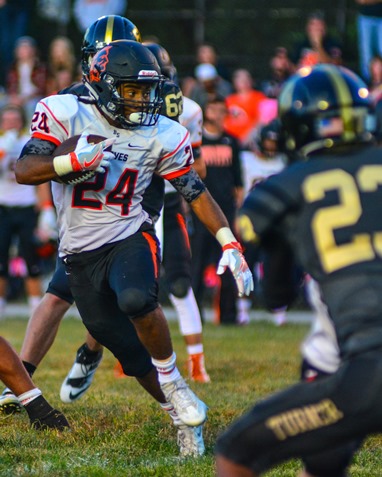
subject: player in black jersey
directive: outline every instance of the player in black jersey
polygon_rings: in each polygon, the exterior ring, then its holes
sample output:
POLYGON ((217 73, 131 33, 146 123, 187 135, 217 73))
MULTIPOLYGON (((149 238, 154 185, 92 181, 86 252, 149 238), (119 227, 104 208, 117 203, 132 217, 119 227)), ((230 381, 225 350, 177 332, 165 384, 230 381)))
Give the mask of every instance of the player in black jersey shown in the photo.
MULTIPOLYGON (((344 476, 344 469, 338 470, 337 456, 330 454, 332 449, 359 441, 369 434, 382 431, 382 412, 378 401, 382 390, 382 244, 381 240, 382 220, 380 205, 382 198, 382 152, 367 129, 370 103, 366 86, 354 72, 332 65, 320 65, 313 68, 303 68, 286 83, 279 97, 279 113, 289 154, 296 161, 280 173, 260 184, 248 196, 240 212, 239 222, 242 236, 245 241, 258 240, 271 254, 283 247, 317 281, 335 328, 341 359, 338 371, 317 381, 300 383, 257 404, 218 438, 216 449, 218 477, 258 476, 280 462, 296 457, 323 456, 322 477, 344 476)), ((314 475, 307 469, 300 475, 306 477, 314 475)), ((284 255, 279 260, 289 260, 284 255)))

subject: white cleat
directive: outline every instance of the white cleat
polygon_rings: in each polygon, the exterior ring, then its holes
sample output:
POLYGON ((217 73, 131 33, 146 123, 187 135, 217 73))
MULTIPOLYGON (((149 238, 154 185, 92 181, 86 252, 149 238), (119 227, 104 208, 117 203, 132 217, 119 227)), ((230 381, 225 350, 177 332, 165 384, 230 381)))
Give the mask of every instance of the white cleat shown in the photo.
POLYGON ((21 411, 23 407, 15 394, 7 387, 0 396, 0 414, 10 415, 21 411))
POLYGON ((205 403, 199 399, 187 385, 183 378, 180 377, 175 381, 168 383, 161 384, 161 388, 168 402, 172 404, 180 420, 188 426, 200 426, 206 420, 207 414, 207 407, 205 403))
POLYGON ((180 452, 180 456, 185 457, 197 457, 202 456, 205 452, 205 447, 203 439, 202 429, 202 425, 194 427, 182 425, 183 426, 178 426, 177 437, 177 443, 179 447, 180 452))
POLYGON ((102 360, 102 350, 90 359, 84 350, 84 346, 81 346, 77 352, 75 362, 61 386, 60 395, 61 400, 65 403, 71 403, 80 398, 81 398, 90 386, 93 380, 95 372, 102 360))

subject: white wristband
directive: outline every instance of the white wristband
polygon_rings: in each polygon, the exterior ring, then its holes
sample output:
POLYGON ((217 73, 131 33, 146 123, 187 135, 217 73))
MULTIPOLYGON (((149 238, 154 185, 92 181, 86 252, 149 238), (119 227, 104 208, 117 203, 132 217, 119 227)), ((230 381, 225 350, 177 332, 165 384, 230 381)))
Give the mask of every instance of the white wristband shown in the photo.
POLYGON ((236 238, 229 227, 221 227, 216 234, 216 238, 222 247, 228 244, 233 242, 237 242, 236 238))
POLYGON ((64 155, 58 156, 53 159, 53 165, 54 169, 58 176, 62 176, 67 174, 73 172, 72 162, 71 161, 70 154, 68 154, 64 155))

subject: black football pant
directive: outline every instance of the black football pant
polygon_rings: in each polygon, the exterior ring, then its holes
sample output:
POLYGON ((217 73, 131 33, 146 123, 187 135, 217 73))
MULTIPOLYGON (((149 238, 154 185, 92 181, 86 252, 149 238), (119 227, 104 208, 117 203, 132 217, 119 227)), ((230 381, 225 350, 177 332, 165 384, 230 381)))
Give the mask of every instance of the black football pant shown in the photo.
POLYGON ((152 369, 151 358, 139 339, 131 320, 155 310, 158 306, 158 288, 159 246, 152 227, 144 225, 138 232, 122 241, 106 245, 94 251, 71 255, 64 257, 65 268, 68 275, 71 290, 83 322, 90 333, 96 340, 110 350, 120 362, 125 373, 130 376, 143 377, 152 369))
POLYGON ((382 432, 382 407, 379 402, 382 391, 382 364, 381 349, 377 349, 344 362, 336 373, 313 382, 302 382, 257 404, 246 414, 240 418, 224 433, 217 439, 216 452, 235 462, 251 469, 256 473, 263 473, 280 462, 294 458, 304 458, 345 445, 352 446, 356 440, 363 439, 368 433, 382 432))

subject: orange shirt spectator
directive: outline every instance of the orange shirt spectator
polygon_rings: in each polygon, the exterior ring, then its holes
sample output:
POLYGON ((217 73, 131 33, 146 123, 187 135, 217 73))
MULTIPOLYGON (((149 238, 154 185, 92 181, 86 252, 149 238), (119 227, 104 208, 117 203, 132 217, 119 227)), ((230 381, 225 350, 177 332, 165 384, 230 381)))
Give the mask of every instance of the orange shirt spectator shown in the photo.
POLYGON ((236 137, 243 145, 246 141, 252 130, 257 126, 260 119, 260 103, 267 98, 265 94, 253 88, 253 79, 249 71, 244 69, 237 69, 233 75, 233 85, 236 92, 226 97, 226 102, 229 113, 226 118, 224 126, 226 131, 236 137))

